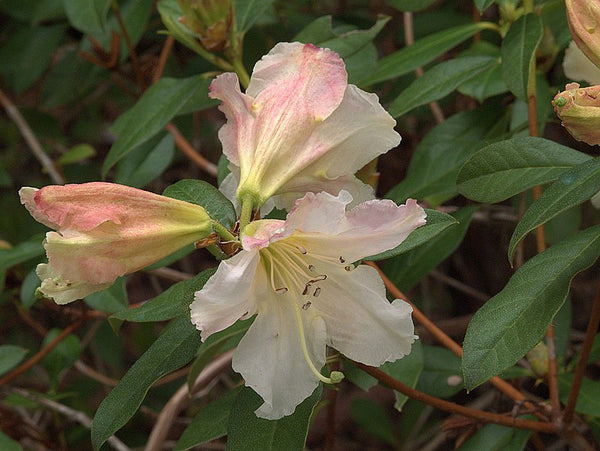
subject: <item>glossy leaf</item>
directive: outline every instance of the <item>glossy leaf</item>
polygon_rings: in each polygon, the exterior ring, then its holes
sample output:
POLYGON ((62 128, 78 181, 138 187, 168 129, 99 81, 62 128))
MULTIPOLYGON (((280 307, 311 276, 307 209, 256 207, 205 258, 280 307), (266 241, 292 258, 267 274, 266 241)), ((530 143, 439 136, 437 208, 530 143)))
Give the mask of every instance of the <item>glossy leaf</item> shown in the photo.
MULTIPOLYGON (((387 362, 382 365, 380 369, 397 380, 413 388, 416 386, 422 372, 424 366, 423 355, 423 347, 420 341, 415 341, 412 346, 410 354, 393 362, 387 362)), ((394 406, 398 411, 402 411, 403 406, 409 398, 405 395, 395 391, 396 402, 394 406)))
POLYGON ((481 202, 496 203, 518 194, 536 185, 540 185, 556 179, 559 175, 575 165, 588 161, 591 157, 567 147, 546 139, 533 137, 517 137, 488 145, 469 158, 460 170, 457 177, 458 192, 470 199, 481 202))
POLYGON ((321 396, 322 388, 320 384, 310 397, 297 406, 293 414, 277 420, 269 420, 258 418, 254 412, 264 401, 250 388, 244 387, 235 402, 229 418, 228 428, 227 451, 261 450, 270 451, 300 451, 304 450, 307 433, 314 407, 321 396))
POLYGON ((519 451, 524 450, 529 439, 532 433, 531 431, 518 429, 494 424, 486 424, 471 437, 458 449, 461 451, 470 451, 491 450, 498 451, 502 450, 519 451))
POLYGON ((0 376, 7 372, 11 370, 15 367, 24 359, 25 355, 29 352, 28 349, 19 346, 13 345, 0 345, 0 376))
POLYGON ((65 12, 69 21, 73 27, 85 34, 96 34, 104 32, 106 25, 106 17, 108 9, 110 5, 110 0, 62 0, 65 12))
POLYGON ((384 441, 390 445, 396 445, 397 440, 394 435, 394 427, 386 410, 382 405, 370 399, 358 398, 353 400, 350 406, 350 416, 360 428, 370 435, 384 441))
POLYGON ((474 43, 471 47, 461 52, 459 56, 482 56, 486 55, 495 58, 494 64, 488 69, 483 72, 477 77, 462 84, 458 89, 459 93, 475 98, 482 104, 487 98, 507 92, 508 88, 502 76, 501 59, 500 48, 486 41, 479 41, 474 43))
POLYGON ((460 223, 442 232, 425 244, 413 250, 397 256, 389 260, 384 267, 386 275, 403 291, 409 290, 413 287, 429 272, 449 256, 461 243, 470 223, 471 218, 477 207, 465 207, 451 215, 460 223))
POLYGON ((185 365, 193 358, 200 343, 200 334, 191 323, 187 314, 172 321, 144 354, 137 360, 100 405, 93 419, 91 434, 93 449, 98 451, 105 441, 123 426, 137 411, 152 384, 161 377, 185 365))
POLYGON ((202 98, 196 105, 196 109, 208 108, 214 104, 207 96, 209 81, 201 76, 195 76, 183 79, 163 78, 149 88, 133 107, 119 117, 112 127, 112 131, 117 135, 117 139, 111 148, 103 164, 103 174, 105 175, 112 166, 136 147, 147 141, 158 133, 173 117, 177 115, 188 102, 193 99, 202 98))
POLYGON ((542 38, 543 32, 543 26, 541 20, 536 14, 530 13, 521 17, 515 22, 511 26, 502 43, 501 49, 502 55, 502 69, 504 79, 510 90, 520 99, 526 101, 527 95, 530 67, 535 56, 535 51, 542 38))
POLYGON ((359 85, 368 85, 384 81, 404 75, 432 61, 437 57, 468 39, 478 31, 484 28, 481 24, 469 24, 446 29, 430 35, 417 41, 412 45, 404 48, 383 58, 378 62, 377 67, 370 76, 361 81, 359 85))
POLYGON ((460 358, 447 349, 436 346, 423 346, 423 368, 417 385, 417 389, 436 397, 447 398, 453 396, 459 392, 464 388, 460 358))
POLYGON ((475 77, 495 64, 495 58, 484 56, 475 56, 452 59, 434 66, 414 81, 393 101, 388 110, 393 117, 398 117, 417 107, 442 98, 454 91, 462 84, 475 77))
POLYGON ((36 235, 31 238, 9 249, 0 249, 0 272, 5 271, 11 267, 41 255, 45 252, 42 243, 44 236, 42 235, 36 235))
MULTIPOLYGON (((48 372, 51 382, 51 387, 55 390, 59 374, 64 370, 71 367, 79 357, 81 352, 81 344, 79 339, 75 334, 70 334, 53 348, 40 362, 48 372)), ((42 347, 46 346, 60 334, 62 330, 54 328, 47 333, 42 343, 42 347)))
POLYGON ((596 158, 591 161, 587 161, 565 172, 549 187, 543 192, 539 199, 528 208, 513 232, 509 246, 509 260, 512 260, 517 245, 529 232, 572 207, 580 204, 587 200, 600 191, 600 158, 596 158))
POLYGON ((471 390, 515 363, 541 339, 551 321, 565 301, 571 281, 574 276, 594 263, 600 254, 600 226, 594 226, 551 247, 529 260, 516 271, 502 291, 492 298, 476 313, 469 325, 464 342, 463 370, 467 388, 471 390))
POLYGON ((249 30, 252 26, 265 12, 273 4, 273 0, 235 0, 235 8, 237 29, 238 33, 244 33, 249 30))
POLYGON ((243 387, 238 387, 221 396, 204 407, 199 411, 184 431, 173 449, 175 451, 184 451, 215 439, 225 436, 227 433, 227 426, 231 410, 243 387))
POLYGON ((121 277, 116 280, 110 288, 88 295, 85 299, 86 304, 92 308, 98 310, 111 314, 115 312, 124 310, 128 308, 128 300, 125 282, 125 278, 121 277))
POLYGON ((451 216, 445 213, 429 209, 425 209, 427 216, 425 225, 420 227, 411 233, 406 240, 396 247, 373 256, 363 258, 366 260, 375 261, 390 258, 411 250, 427 242, 448 228, 459 223, 451 216))
POLYGON ((236 220, 236 213, 232 203, 217 189, 212 185, 201 180, 185 179, 177 182, 164 190, 163 195, 185 201, 202 206, 209 214, 211 218, 217 220, 224 226, 228 228, 232 227, 236 220))

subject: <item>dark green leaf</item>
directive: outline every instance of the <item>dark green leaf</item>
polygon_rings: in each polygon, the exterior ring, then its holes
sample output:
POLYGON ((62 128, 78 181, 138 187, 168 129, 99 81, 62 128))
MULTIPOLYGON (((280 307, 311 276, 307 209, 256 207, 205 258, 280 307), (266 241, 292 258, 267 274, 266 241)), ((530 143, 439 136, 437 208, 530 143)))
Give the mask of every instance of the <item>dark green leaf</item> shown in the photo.
POLYGON ((543 35, 543 26, 541 20, 536 14, 530 13, 519 18, 516 22, 512 24, 502 43, 501 49, 502 57, 502 70, 504 79, 510 90, 520 99, 526 101, 527 97, 528 83, 531 64, 533 63, 535 55, 535 51, 543 35))
MULTIPOLYGON (((420 341, 415 341, 412 346, 411 352, 404 357, 393 362, 387 362, 382 365, 380 369, 397 380, 413 388, 416 386, 422 372, 424 364, 423 359, 423 348, 420 341)), ((404 405, 409 398, 405 395, 395 391, 396 402, 394 407, 400 412, 404 405)))
POLYGON ((469 24, 443 30, 419 40, 412 45, 404 48, 382 59, 378 62, 377 67, 370 76, 361 81, 359 85, 368 85, 384 81, 404 75, 434 60, 435 58, 468 39, 479 30, 485 28, 480 24, 469 24))
POLYGON ((28 349, 23 348, 19 346, 11 345, 0 345, 0 375, 2 375, 15 367, 24 359, 25 355, 29 352, 28 349))
POLYGON ((238 33, 244 33, 249 30, 252 26, 265 12, 273 4, 273 0, 235 0, 235 8, 237 29, 238 33))
POLYGON ((238 387, 223 395, 201 409, 184 431, 174 448, 174 451, 184 451, 199 445, 224 436, 227 434, 227 426, 231 410, 242 388, 238 387))
POLYGON ((472 389, 515 363, 541 339, 551 321, 564 303, 571 281, 574 276, 594 263, 600 254, 600 226, 594 226, 551 247, 531 259, 518 269, 501 292, 489 300, 475 315, 469 325, 464 342, 463 370, 467 388, 472 389))
POLYGON ((387 412, 382 405, 370 399, 358 398, 353 401, 350 406, 350 417, 367 433, 382 440, 391 445, 395 445, 397 441, 394 435, 394 427, 387 412))
POLYGON ((424 366, 417 385, 417 389, 436 397, 447 398, 453 396, 459 392, 464 388, 460 358, 447 349, 435 346, 423 346, 424 366))
POLYGON ((565 172, 549 187, 544 191, 537 201, 529 207, 516 227, 509 244, 509 260, 512 260, 517 245, 529 232, 553 218, 562 212, 587 200, 600 191, 600 157, 581 164, 565 172))
MULTIPOLYGON (((207 99, 202 106, 206 108, 214 104, 207 96, 209 82, 200 75, 183 79, 163 78, 149 88, 133 107, 119 117, 112 127, 112 131, 117 134, 117 139, 110 150, 103 164, 103 170, 104 176, 112 166, 136 147, 147 141, 158 133, 174 116, 178 114, 184 105, 199 93, 207 99)), ((197 109, 201 109, 202 105, 197 105, 197 109)))
POLYGON ((532 432, 527 430, 523 430, 494 424, 487 424, 480 429, 459 448, 460 451, 479 451, 484 449, 487 451, 519 451, 524 450, 527 443, 532 432))
POLYGON ((228 451, 266 450, 273 451, 300 451, 304 450, 307 433, 314 407, 321 396, 322 388, 320 384, 310 397, 297 406, 293 414, 277 420, 269 420, 258 418, 254 412, 264 402, 252 389, 245 387, 238 396, 235 402, 229 418, 227 447, 228 451))
POLYGON ((0 249, 0 272, 5 271, 11 267, 41 255, 45 252, 42 243, 44 236, 42 235, 36 235, 29 239, 9 249, 0 249))
POLYGON ((415 12, 425 9, 435 2, 437 0, 387 0, 392 6, 400 11, 404 11, 415 12))
MULTIPOLYGON (((600 417, 600 382, 584 377, 582 382, 575 409, 578 413, 595 417, 600 417)), ((562 374, 558 376, 559 386, 559 391, 562 402, 566 404, 568 399, 573 377, 573 374, 562 374)))
POLYGON ((471 199, 481 202, 496 203, 518 194, 533 186, 543 184, 556 179, 561 174, 573 166, 590 160, 591 157, 567 147, 546 139, 533 137, 517 137, 488 145, 479 151, 466 161, 457 176, 458 189, 461 194, 471 199))
POLYGON ((486 9, 494 3, 495 3, 495 0, 474 0, 475 5, 481 13, 482 12, 486 10, 486 9))
POLYGON ((364 258, 364 260, 368 260, 375 261, 390 258, 411 250, 427 242, 449 227, 458 223, 452 216, 435 210, 426 209, 427 221, 426 225, 420 227, 411 233, 406 240, 396 247, 376 255, 364 258))
MULTIPOLYGON (((76 335, 70 334, 56 346, 39 362, 45 367, 49 374, 52 387, 54 388, 60 372, 72 366, 79 357, 81 350, 81 344, 79 339, 76 335)), ((60 334, 61 330, 56 328, 49 331, 43 339, 42 347, 46 346, 60 334)))
POLYGON ((0 430, 0 448, 4 451, 23 451, 23 449, 19 443, 19 442, 15 441, 8 436, 2 432, 0 430))
POLYGON ((185 365, 193 358, 200 343, 200 334, 192 324, 187 314, 170 322, 163 332, 144 354, 138 359, 104 400, 97 410, 93 420, 91 434, 93 448, 97 450, 135 414, 152 384, 161 377, 185 365))
POLYGON ((74 146, 67 151, 63 154, 56 160, 56 164, 62 166, 75 163, 79 163, 96 155, 96 151, 91 145, 87 144, 80 144, 74 146))
POLYGON ((124 277, 119 278, 108 288, 99 292, 93 293, 85 297, 85 301, 91 308, 105 312, 110 314, 119 311, 126 310, 128 306, 128 300, 124 277))
POLYGON ((139 322, 152 322, 168 320, 180 315, 189 316, 189 306, 194 298, 194 293, 200 290, 216 270, 211 268, 203 271, 191 279, 176 283, 160 294, 139 307, 114 313, 109 319, 112 326, 118 328, 122 321, 139 322))
POLYGON ((36 273, 35 269, 32 269, 27 275, 23 281, 20 291, 20 299, 24 309, 28 309, 34 304, 38 301, 38 299, 35 294, 36 290, 40 287, 41 282, 39 278, 36 273))
POLYGON ((217 189, 212 185, 204 181, 189 179, 181 180, 170 186, 164 190, 163 195, 196 204, 204 207, 212 219, 216 220, 224 226, 228 228, 232 227, 236 220, 236 214, 232 203, 217 189))
POLYGON ((454 91, 462 84, 475 77, 495 64, 496 58, 484 56, 475 56, 452 59, 439 64, 428 70, 425 74, 414 81, 393 101, 388 110, 393 117, 398 117, 417 107, 442 98, 454 91))
POLYGON ((389 191, 385 197, 389 198, 398 203, 404 203, 407 198, 426 199, 434 206, 440 201, 453 197, 457 193, 456 180, 457 175, 464 162, 479 149, 486 144, 486 137, 497 123, 501 122, 501 116, 502 112, 500 108, 479 108, 473 111, 458 113, 437 126, 426 135, 417 147, 412 157, 405 179, 389 191), (441 160, 445 164, 438 164, 441 160), (437 196, 433 200, 430 196, 437 196))
POLYGON ((65 12, 72 26, 85 34, 99 34, 105 32, 106 22, 106 17, 108 9, 110 5, 110 0, 62 0, 65 12))
POLYGON ((467 56, 479 56, 486 55, 496 58, 493 66, 483 72, 477 77, 462 84, 457 90, 461 93, 477 99, 481 103, 486 99, 493 96, 507 92, 508 88, 503 80, 500 56, 500 49, 496 46, 486 41, 478 41, 469 48, 459 54, 460 57, 467 56))
POLYGON ((449 256, 460 244, 468 228, 473 213, 476 211, 477 207, 466 207, 459 210, 452 215, 459 223, 437 235, 427 243, 413 250, 397 256, 389 260, 384 267, 387 275, 401 290, 405 291, 409 290, 417 284, 426 274, 449 256))

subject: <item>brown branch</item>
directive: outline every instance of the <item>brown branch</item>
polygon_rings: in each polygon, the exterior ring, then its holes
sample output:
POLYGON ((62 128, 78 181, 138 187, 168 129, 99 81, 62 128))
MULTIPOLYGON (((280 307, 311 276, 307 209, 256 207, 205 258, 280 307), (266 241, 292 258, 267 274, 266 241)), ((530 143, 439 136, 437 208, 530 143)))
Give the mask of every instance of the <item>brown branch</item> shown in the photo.
POLYGON ((173 36, 169 35, 161 51, 158 63, 155 69, 155 71, 152 79, 152 83, 156 83, 161 77, 164 70, 165 65, 174 43, 174 39, 173 36))
POLYGON ((111 3, 111 7, 116 18, 126 43, 130 56, 136 77, 137 83, 140 89, 144 90, 146 86, 143 73, 140 66, 139 61, 132 42, 128 32, 123 21, 122 17, 120 13, 119 7, 116 1, 112 0, 111 3))
POLYGON ((563 413, 563 423, 567 428, 571 425, 576 404, 590 353, 598 327, 600 323, 600 286, 595 296, 589 321, 581 351, 581 354, 575 370, 571 386, 567 403, 563 413))
POLYGON ((165 126, 165 129, 173 135, 176 145, 185 155, 203 170, 211 176, 216 177, 217 173, 217 166, 198 153, 182 134, 174 124, 170 123, 165 126))
POLYGON ((557 427, 552 423, 527 420, 468 408, 424 393, 406 385, 390 376, 379 369, 368 366, 361 363, 355 362, 357 366, 370 375, 391 388, 415 400, 425 403, 441 410, 471 418, 484 422, 497 424, 505 426, 534 431, 548 433, 556 433, 557 427))
POLYGON ((31 368, 52 351, 58 344, 84 323, 81 319, 66 328, 53 340, 47 345, 26 361, 0 379, 0 387, 6 384, 31 368))

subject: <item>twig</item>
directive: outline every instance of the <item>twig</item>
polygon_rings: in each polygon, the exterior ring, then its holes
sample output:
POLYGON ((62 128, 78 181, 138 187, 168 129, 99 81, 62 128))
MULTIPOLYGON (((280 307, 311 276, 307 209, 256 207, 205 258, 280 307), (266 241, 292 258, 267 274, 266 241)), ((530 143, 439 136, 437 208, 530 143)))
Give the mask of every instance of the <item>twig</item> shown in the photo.
POLYGON ((474 298, 483 302, 485 302, 491 297, 484 293, 458 280, 444 274, 436 270, 432 270, 430 273, 433 277, 440 280, 450 286, 474 298))
POLYGON ((555 425, 551 423, 528 420, 472 409, 429 395, 406 385, 378 369, 355 361, 356 365, 364 371, 386 385, 413 399, 427 404, 442 410, 478 420, 484 422, 498 424, 509 427, 514 427, 534 431, 549 433, 555 433, 557 429, 555 425))
POLYGON ((65 182, 63 176, 59 173, 51 159, 47 155, 27 122, 17 108, 1 89, 0 91, 0 102, 6 111, 7 115, 11 118, 18 128, 29 147, 34 155, 42 165, 42 169, 47 171, 54 184, 64 184, 65 182))
POLYGON ((167 267, 162 267, 164 268, 159 268, 148 271, 148 273, 162 278, 168 280, 176 282, 192 279, 194 275, 187 273, 183 272, 167 267))
POLYGON ((573 420, 574 411, 590 353, 598 327, 600 323, 600 285, 595 296, 589 321, 582 347, 581 354, 574 373, 568 399, 563 414, 563 423, 567 429, 569 428, 573 420))
POLYGON ((38 352, 26 361, 0 379, 0 387, 11 381, 32 367, 47 355, 63 340, 70 334, 83 324, 83 320, 79 320, 66 328, 52 341, 38 352))
MULTIPOLYGON (((153 428, 144 451, 160 451, 163 443, 174 420, 182 408, 186 399, 189 399, 190 391, 187 383, 184 383, 164 406, 153 428)), ((210 383, 216 377, 222 372, 224 368, 230 365, 232 359, 233 349, 221 355, 204 368, 194 383, 191 393, 194 393, 210 383)))
POLYGON ((158 63, 155 70, 152 80, 152 83, 156 83, 161 77, 168 57, 172 49, 174 42, 173 36, 169 35, 161 51, 158 63))
MULTIPOLYGON (((406 46, 414 45, 413 17, 412 12, 404 12, 403 15, 404 34, 406 46)), ((439 105, 437 101, 434 101, 429 103, 430 108, 435 119, 438 124, 444 122, 445 118, 442 110, 439 105)), ((421 77, 424 73, 422 67, 418 67, 415 71, 417 77, 421 77)))
POLYGON ((92 379, 104 385, 110 386, 112 387, 116 386, 119 382, 118 380, 111 378, 99 372, 87 365, 81 360, 76 360, 74 366, 78 371, 92 379))
POLYGON ((217 166, 198 153, 191 145, 174 124, 170 123, 165 126, 166 130, 170 132, 173 136, 176 144, 179 149, 191 160, 203 170, 211 176, 216 177, 217 173, 217 166))
POLYGON ((112 0, 111 3, 111 7, 116 18, 126 43, 130 56, 136 77, 137 83, 140 89, 144 90, 146 86, 143 73, 140 66, 135 49, 132 42, 128 32, 123 21, 122 17, 120 13, 119 7, 116 1, 112 0))
MULTIPOLYGON (((11 390, 23 397, 31 400, 65 416, 65 417, 82 425, 88 429, 91 429, 92 421, 86 414, 59 403, 52 400, 37 396, 25 390, 16 388, 11 390)), ((107 441, 118 451, 130 451, 130 448, 127 446, 114 435, 109 437, 107 441)))

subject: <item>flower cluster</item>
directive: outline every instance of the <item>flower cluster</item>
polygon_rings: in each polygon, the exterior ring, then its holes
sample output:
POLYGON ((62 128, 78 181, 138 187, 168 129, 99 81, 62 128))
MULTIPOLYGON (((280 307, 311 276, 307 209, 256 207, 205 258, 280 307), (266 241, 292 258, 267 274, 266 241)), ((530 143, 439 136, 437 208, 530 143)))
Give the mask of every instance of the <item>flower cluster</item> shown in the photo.
MULTIPOLYGON (((237 252, 222 263, 191 304, 191 319, 200 331, 203 340, 242 319, 256 317, 234 354, 233 367, 265 401, 256 414, 273 420, 292 413, 298 404, 311 394, 320 381, 334 384, 343 378, 342 373, 321 374, 328 345, 354 360, 377 366, 407 355, 415 338, 410 305, 401 300, 387 301, 382 280, 374 269, 356 263, 364 258, 395 247, 425 221, 425 213, 413 199, 400 206, 389 200, 374 200, 372 189, 354 177, 357 170, 401 141, 394 129, 395 122, 381 106, 377 97, 348 84, 344 63, 333 51, 299 43, 280 43, 256 64, 246 93, 241 92, 236 74, 222 74, 211 83, 210 96, 219 100, 228 122, 218 132, 231 172, 222 187, 241 207, 237 252), (276 206, 288 209, 286 220, 261 219, 250 221, 260 211, 276 206)), ((89 183, 80 185, 51 186, 40 189, 21 188, 21 200, 35 219, 57 231, 47 233, 45 245, 49 263, 38 265, 42 294, 60 303, 71 302, 108 287, 117 277, 140 269, 220 229, 201 206, 111 183, 89 183)))

